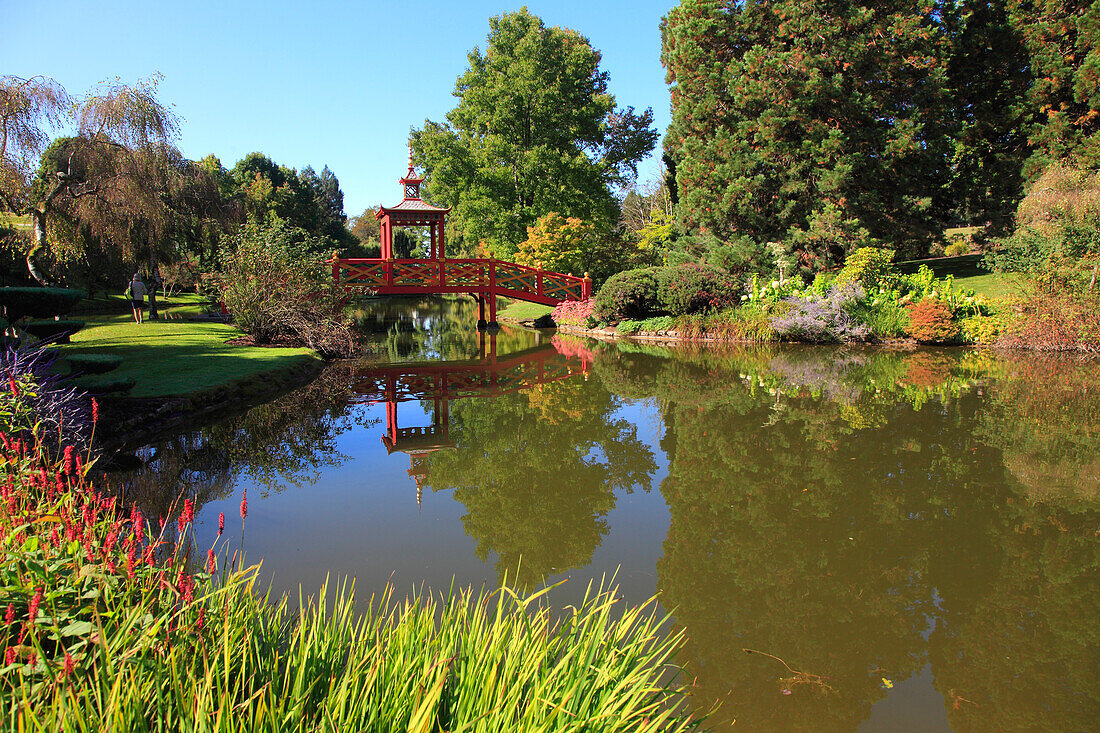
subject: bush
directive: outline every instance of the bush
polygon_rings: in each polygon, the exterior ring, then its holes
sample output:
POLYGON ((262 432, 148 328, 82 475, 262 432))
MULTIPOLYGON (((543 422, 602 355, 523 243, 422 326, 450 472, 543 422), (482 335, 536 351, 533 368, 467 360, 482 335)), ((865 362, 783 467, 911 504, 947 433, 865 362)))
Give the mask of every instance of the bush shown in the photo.
POLYGON ((944 256, 949 257, 961 256, 967 254, 972 250, 972 246, 970 242, 960 240, 958 241, 954 241, 947 245, 944 250, 944 256))
POLYGON ((39 318, 51 318, 69 313, 85 296, 83 291, 65 288, 21 287, 2 287, 0 291, 0 305, 5 309, 6 319, 11 323, 28 316, 39 318))
POLYGON ((660 314, 661 310, 660 287, 658 279, 659 268, 652 267, 629 270, 618 273, 609 278, 600 289, 595 298, 595 315, 606 321, 616 322, 623 319, 641 319, 660 314))
POLYGON ((843 287, 832 287, 823 298, 812 294, 807 297, 793 296, 784 301, 789 305, 789 311, 771 318, 771 325, 780 336, 786 340, 822 343, 866 340, 871 334, 871 328, 855 319, 851 312, 864 296, 863 289, 858 285, 850 284, 843 287))
POLYGON ((736 279, 717 267, 692 263, 676 266, 661 268, 657 274, 661 306, 670 314, 674 316, 721 310, 737 303, 741 291, 736 279))
POLYGON ((223 257, 223 271, 215 278, 220 298, 232 315, 235 324, 261 345, 287 339, 303 343, 326 357, 351 355, 359 349, 350 327, 349 319, 342 314, 342 294, 317 255, 318 242, 283 224, 259 227, 248 225, 230 240, 231 252, 223 257))
POLYGON ((891 250, 874 246, 858 248, 847 257, 844 266, 837 275, 834 285, 843 286, 849 283, 858 283, 867 291, 872 291, 884 284, 888 284, 895 271, 892 263, 895 253, 891 250))
POLYGON ((1038 290, 1019 303, 1021 313, 1004 327, 1003 335, 997 344, 1013 348, 1030 348, 1052 351, 1078 350, 1095 352, 1100 350, 1100 304, 1094 294, 1061 292, 1050 293, 1044 290, 1038 290))
POLYGON ((995 344, 1000 338, 1005 328, 1005 317, 999 314, 993 315, 976 315, 958 319, 959 339, 966 343, 988 345, 995 344))
POLYGON ((72 334, 80 330, 84 325, 84 321, 66 320, 42 320, 25 322, 22 327, 24 331, 41 340, 62 343, 68 343, 72 334))
POLYGON ((0 419, 8 421, 7 436, 26 440, 36 424, 40 429, 40 439, 45 446, 56 453, 58 446, 64 443, 81 448, 86 446, 91 435, 90 403, 86 394, 58 375, 57 358, 52 352, 37 346, 10 346, 0 349, 0 377, 7 376, 7 383, 0 387, 0 419))
POLYGON ((638 333, 652 333, 675 330, 675 320, 669 316, 660 316, 638 321, 632 320, 626 320, 620 321, 617 327, 617 332, 622 335, 630 335, 638 333))
POLYGON ((76 355, 67 355, 66 359, 72 373, 83 374, 102 374, 118 368, 124 362, 121 356, 108 354, 80 354, 76 355))
POLYGON ((936 344, 953 342, 959 334, 959 328, 953 321, 951 312, 945 304, 935 298, 926 298, 908 306, 910 322, 908 330, 909 335, 922 343, 936 344))
POLYGON ((593 315, 595 304, 594 299, 590 298, 583 301, 564 301, 554 308, 550 315, 556 325, 567 325, 588 328, 594 327, 597 321, 593 315))

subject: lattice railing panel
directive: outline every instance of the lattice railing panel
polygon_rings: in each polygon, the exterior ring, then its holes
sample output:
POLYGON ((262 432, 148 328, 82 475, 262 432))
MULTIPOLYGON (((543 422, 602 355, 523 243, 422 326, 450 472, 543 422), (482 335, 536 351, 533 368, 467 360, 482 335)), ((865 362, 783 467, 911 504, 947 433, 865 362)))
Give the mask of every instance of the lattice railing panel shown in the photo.
POLYGON ((455 262, 447 261, 445 265, 445 280, 448 286, 469 286, 484 287, 489 285, 488 265, 484 262, 455 262))
POLYGON ((532 269, 510 263, 498 262, 495 269, 496 283, 499 288, 532 293, 538 293, 538 273, 532 269))
POLYGON ((439 262, 407 262, 393 261, 392 267, 393 275, 392 284, 396 286, 434 286, 439 284, 439 262))
POLYGON ((343 282, 347 285, 374 287, 380 287, 386 285, 384 267, 382 262, 357 265, 348 264, 343 271, 343 282))
POLYGON ((547 272, 543 274, 543 295, 563 300, 582 300, 582 281, 577 278, 547 272))

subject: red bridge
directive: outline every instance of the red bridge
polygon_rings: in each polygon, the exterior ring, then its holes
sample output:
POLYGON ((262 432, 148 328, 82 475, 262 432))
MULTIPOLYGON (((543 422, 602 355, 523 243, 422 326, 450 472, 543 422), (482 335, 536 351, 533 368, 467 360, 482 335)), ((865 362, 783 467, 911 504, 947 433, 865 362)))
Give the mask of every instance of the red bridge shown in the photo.
POLYGON ((468 293, 477 298, 479 305, 479 329, 496 326, 496 298, 502 296, 553 306, 568 300, 585 300, 591 297, 591 278, 553 272, 490 258, 464 259, 447 259, 444 253, 444 220, 450 209, 433 206, 420 199, 419 188, 423 180, 415 174, 410 152, 409 170, 401 180, 405 194, 403 201, 395 207, 379 207, 382 257, 375 259, 333 257, 329 262, 334 282, 344 287, 349 293, 357 290, 385 295, 410 295, 468 293), (393 249, 393 227, 427 227, 430 235, 430 257, 422 259, 395 259, 393 249))

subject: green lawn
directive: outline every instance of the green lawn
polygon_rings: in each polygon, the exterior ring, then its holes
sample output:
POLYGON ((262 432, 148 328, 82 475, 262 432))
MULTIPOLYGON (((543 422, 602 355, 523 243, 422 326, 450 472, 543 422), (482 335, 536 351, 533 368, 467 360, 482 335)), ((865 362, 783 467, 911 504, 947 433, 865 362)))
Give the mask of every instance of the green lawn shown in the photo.
POLYGON ((506 308, 497 310, 497 316, 499 320, 506 320, 519 321, 531 319, 535 319, 543 315, 548 314, 554 309, 550 306, 517 300, 506 308))
POLYGON ((987 273, 968 277, 955 278, 955 283, 958 287, 970 289, 988 298, 1003 298, 1018 294, 1021 290, 1018 281, 1012 274, 987 273))
POLYGON ((169 307, 163 319, 135 325, 129 312, 97 315, 77 315, 87 325, 72 337, 72 343, 58 347, 59 355, 99 353, 119 356, 124 361, 120 367, 101 376, 89 377, 92 381, 114 381, 130 378, 136 380, 130 395, 136 397, 160 397, 177 396, 220 387, 266 373, 298 366, 317 358, 308 348, 267 348, 232 345, 225 342, 240 335, 237 329, 228 324, 186 320, 204 308, 194 295, 169 307))
POLYGON ((11 226, 17 229, 24 229, 28 230, 32 228, 32 223, 29 215, 18 215, 4 212, 0 212, 0 226, 11 226))

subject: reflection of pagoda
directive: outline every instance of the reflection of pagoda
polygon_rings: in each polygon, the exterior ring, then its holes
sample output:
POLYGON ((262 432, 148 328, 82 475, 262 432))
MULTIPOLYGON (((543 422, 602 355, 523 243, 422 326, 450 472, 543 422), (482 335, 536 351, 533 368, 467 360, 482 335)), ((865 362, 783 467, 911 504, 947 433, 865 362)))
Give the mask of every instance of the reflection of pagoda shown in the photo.
POLYGON ((492 397, 588 373, 592 355, 571 350, 566 353, 555 344, 538 346, 501 357, 496 355, 496 336, 490 333, 488 351, 483 341, 480 358, 468 361, 396 364, 366 368, 357 375, 353 390, 363 402, 386 402, 386 433, 381 439, 388 453, 403 452, 409 455, 410 467, 407 473, 416 481, 418 507, 428 474, 428 455, 438 450, 456 447, 449 437, 450 418, 449 403, 454 399, 477 397, 492 397), (430 426, 400 427, 398 423, 398 405, 402 402, 432 401, 430 426))
POLYGON ((397 421, 397 400, 387 400, 387 433, 380 438, 389 455, 396 451, 407 453, 410 458, 410 468, 407 473, 414 478, 417 488, 416 496, 418 508, 421 504, 424 483, 428 473, 427 455, 443 448, 454 448, 455 444, 449 440, 449 417, 448 400, 437 397, 434 401, 431 426, 422 427, 399 427, 397 421))

